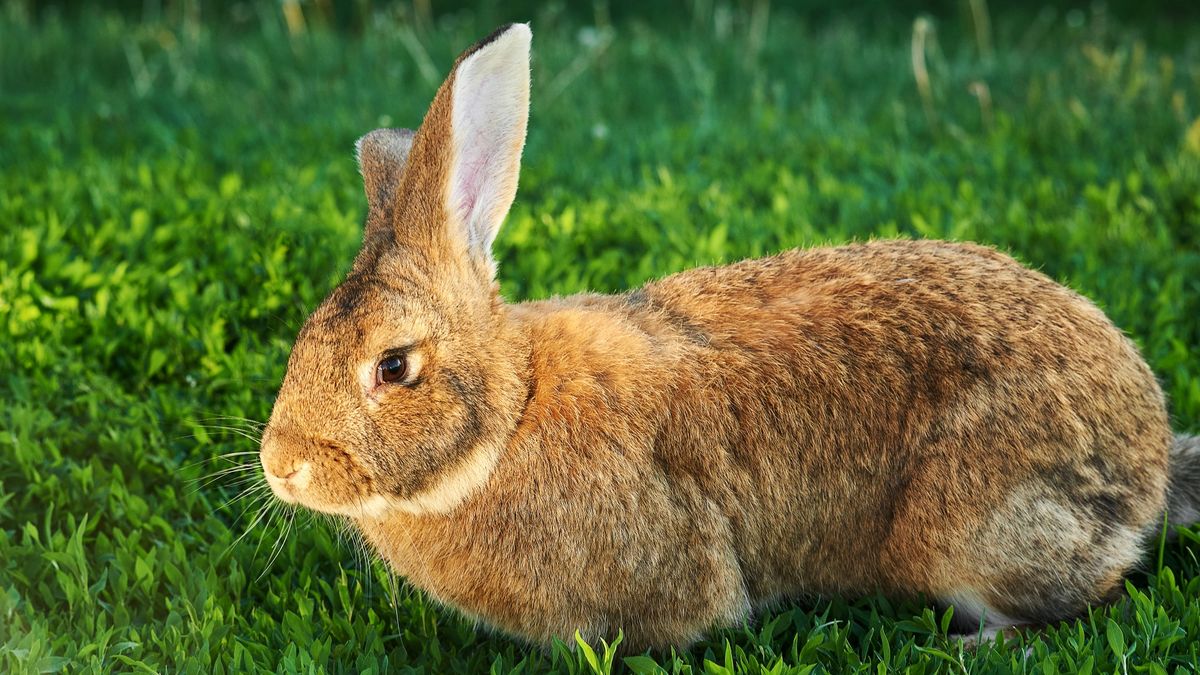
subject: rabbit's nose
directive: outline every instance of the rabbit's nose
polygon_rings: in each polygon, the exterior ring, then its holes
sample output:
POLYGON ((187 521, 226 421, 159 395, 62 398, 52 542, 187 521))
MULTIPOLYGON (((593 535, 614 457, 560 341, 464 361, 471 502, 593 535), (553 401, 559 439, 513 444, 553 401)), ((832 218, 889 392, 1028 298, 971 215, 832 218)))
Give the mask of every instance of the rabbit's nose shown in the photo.
POLYGON ((295 489, 304 489, 308 485, 311 473, 311 466, 310 462, 304 461, 294 466, 290 472, 283 476, 283 480, 295 489))
POLYGON ((308 484, 311 472, 311 464, 307 461, 294 463, 278 469, 267 467, 265 473, 270 482, 282 484, 294 489, 304 489, 308 484))

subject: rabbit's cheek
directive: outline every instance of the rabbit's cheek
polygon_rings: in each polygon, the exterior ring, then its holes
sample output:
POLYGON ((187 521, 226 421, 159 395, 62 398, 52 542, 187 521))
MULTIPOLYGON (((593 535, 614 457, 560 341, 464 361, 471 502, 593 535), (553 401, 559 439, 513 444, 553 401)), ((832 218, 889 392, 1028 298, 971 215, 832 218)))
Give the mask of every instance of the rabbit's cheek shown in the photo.
POLYGON ((275 496, 283 502, 329 513, 341 512, 347 504, 358 504, 376 494, 373 478, 368 468, 359 463, 343 444, 335 441, 309 438, 288 427, 273 426, 264 434, 260 455, 265 479, 275 496))
POLYGON ((394 508, 414 515, 441 514, 450 512, 489 480, 497 464, 500 454, 500 447, 484 443, 474 448, 455 465, 447 468, 434 483, 422 490, 404 497, 396 497, 390 500, 390 505, 394 508))
POLYGON ((319 453, 312 457, 311 482, 291 484, 293 494, 303 506, 324 512, 341 513, 351 506, 356 508, 376 494, 375 484, 369 473, 345 449, 333 444, 324 444, 319 453))

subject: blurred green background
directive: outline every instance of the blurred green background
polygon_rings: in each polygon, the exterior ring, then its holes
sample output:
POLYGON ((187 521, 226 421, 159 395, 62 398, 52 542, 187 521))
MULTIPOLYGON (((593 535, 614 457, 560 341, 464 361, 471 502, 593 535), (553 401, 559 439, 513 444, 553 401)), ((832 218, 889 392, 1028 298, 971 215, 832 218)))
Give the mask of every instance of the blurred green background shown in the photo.
POLYGON ((393 578, 340 525, 270 505, 254 472, 256 421, 266 420, 297 327, 349 267, 366 207, 352 154, 354 138, 377 126, 415 126, 457 52, 505 21, 533 22, 533 111, 520 194, 497 244, 502 290, 512 301, 587 290, 616 291, 683 268, 807 246, 883 237, 966 238, 998 246, 1095 299, 1139 343, 1167 390, 1178 429, 1200 428, 1200 2, 734 2, 552 3, 532 2, 127 2, 66 4, 0 1, 0 672, 371 672, 746 672, 1187 672, 1200 658, 1200 538, 1193 530, 1154 547, 1130 582, 1130 599, 1040 634, 969 650, 945 635, 945 617, 914 601, 824 599, 782 606, 750 626, 722 631, 686 653, 620 658, 602 645, 533 649, 476 628, 393 578))

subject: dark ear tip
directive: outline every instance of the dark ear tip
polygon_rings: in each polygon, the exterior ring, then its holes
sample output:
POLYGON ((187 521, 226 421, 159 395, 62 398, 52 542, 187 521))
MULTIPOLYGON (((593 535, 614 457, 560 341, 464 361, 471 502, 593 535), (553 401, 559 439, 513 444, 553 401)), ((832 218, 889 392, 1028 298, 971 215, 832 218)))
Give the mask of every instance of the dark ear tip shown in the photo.
POLYGON ((528 33, 529 29, 529 23, 506 23, 497 28, 491 33, 473 45, 460 55, 459 60, 460 61, 480 50, 493 42, 513 29, 519 27, 528 33))
POLYGON ((393 196, 408 159, 412 147, 415 134, 412 130, 383 128, 373 131, 359 138, 355 145, 358 165, 363 179, 368 202, 372 210, 385 210, 393 196))
POLYGON ((381 128, 372 131, 359 138, 355 144, 356 154, 360 167, 370 164, 378 164, 402 163, 407 159, 415 134, 414 130, 404 129, 381 128))

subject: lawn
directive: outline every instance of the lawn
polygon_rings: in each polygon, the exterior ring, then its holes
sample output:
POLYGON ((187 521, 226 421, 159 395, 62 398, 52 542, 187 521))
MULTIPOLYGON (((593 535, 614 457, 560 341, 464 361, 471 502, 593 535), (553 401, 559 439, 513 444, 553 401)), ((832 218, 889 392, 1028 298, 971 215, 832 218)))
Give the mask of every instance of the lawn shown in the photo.
POLYGON ((917 602, 809 598, 779 608, 746 627, 720 631, 687 652, 626 656, 567 637, 551 650, 533 649, 477 627, 388 575, 339 524, 271 506, 250 472, 220 470, 256 463, 253 420, 265 421, 299 323, 344 274, 358 244, 365 203, 352 152, 354 138, 378 126, 415 126, 457 52, 506 19, 534 22, 533 107, 520 194, 497 244, 503 293, 512 301, 589 290, 614 291, 694 265, 736 260, 788 248, 884 237, 950 238, 991 243, 1090 296, 1135 338, 1168 392, 1177 429, 1200 431, 1200 45, 1196 13, 1170 19, 1103 10, 987 9, 983 2, 948 4, 931 16, 905 10, 808 11, 760 3, 693 2, 645 14, 551 4, 508 16, 493 2, 432 17, 422 2, 337 15, 328 2, 132 3, 127 10, 47 9, 5 0, 0 9, 0 672, 596 672, 677 673, 892 672, 1183 673, 1200 660, 1200 527, 1155 545, 1128 584, 1129 599, 1043 632, 970 650, 945 635, 948 616, 917 602))

